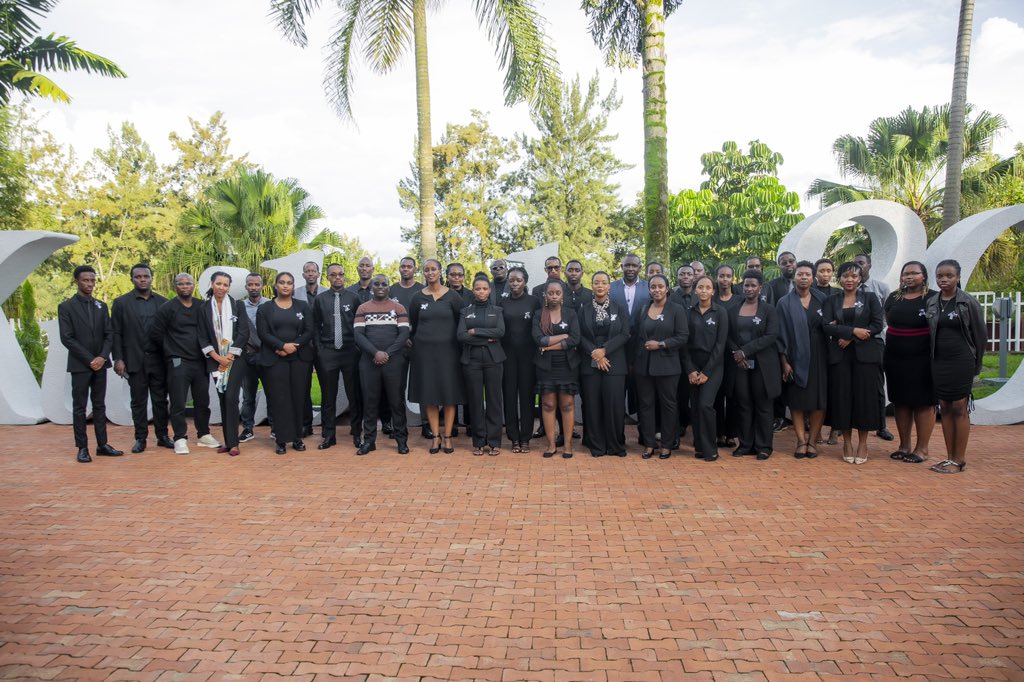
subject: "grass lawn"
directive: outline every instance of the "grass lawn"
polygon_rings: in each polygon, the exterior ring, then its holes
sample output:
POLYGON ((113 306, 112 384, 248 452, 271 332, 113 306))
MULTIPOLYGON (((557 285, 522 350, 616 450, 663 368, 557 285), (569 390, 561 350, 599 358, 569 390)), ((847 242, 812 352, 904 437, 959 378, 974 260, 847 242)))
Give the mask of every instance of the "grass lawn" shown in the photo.
MULTIPOLYGON (((986 353, 983 362, 983 368, 980 376, 982 380, 991 378, 995 378, 999 376, 999 353, 986 353)), ((980 385, 976 386, 973 392, 975 399, 979 399, 990 395, 996 391, 1000 386, 995 384, 987 383, 983 383, 980 385)), ((1012 377, 1020 364, 1023 354, 1008 354, 1007 363, 1008 375, 1012 377)))

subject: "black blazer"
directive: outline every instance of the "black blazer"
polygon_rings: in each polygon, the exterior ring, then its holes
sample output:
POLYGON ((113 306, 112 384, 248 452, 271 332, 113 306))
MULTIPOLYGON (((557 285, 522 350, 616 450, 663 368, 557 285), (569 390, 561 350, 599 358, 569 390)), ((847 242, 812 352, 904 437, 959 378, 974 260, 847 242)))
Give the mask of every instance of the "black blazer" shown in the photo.
POLYGON ((340 300, 342 324, 342 349, 334 349, 334 293, 330 288, 321 293, 310 303, 313 317, 313 341, 316 345, 318 367, 328 369, 336 369, 361 351, 355 342, 354 319, 357 309, 363 302, 356 293, 347 288, 340 291, 340 300))
POLYGON ((636 374, 647 376, 668 376, 682 374, 679 350, 686 345, 688 335, 687 312, 683 307, 670 301, 666 301, 662 314, 657 319, 652 333, 648 333, 647 326, 648 313, 651 303, 645 305, 637 319, 637 334, 634 367, 636 374), (645 343, 651 340, 660 341, 665 347, 652 351, 645 350, 645 343))
POLYGON ((731 310, 730 315, 728 353, 725 362, 735 364, 731 354, 739 349, 750 359, 754 360, 754 371, 761 373, 768 398, 773 399, 781 394, 781 370, 778 346, 779 324, 777 311, 774 306, 759 298, 755 319, 761 322, 754 325, 755 337, 751 342, 741 345, 738 336, 738 322, 742 305, 731 310))
POLYGON ((272 305, 276 310, 276 303, 272 300, 261 306, 257 309, 256 321, 257 331, 262 343, 259 358, 261 365, 267 367, 275 365, 281 358, 275 351, 283 349, 285 342, 299 343, 299 349, 296 354, 300 359, 311 363, 315 358, 315 350, 313 346, 313 328, 312 315, 309 305, 305 302, 293 298, 293 305, 291 310, 297 314, 301 313, 300 332, 297 338, 289 340, 283 340, 277 335, 269 313, 272 305))
MULTIPOLYGON (((975 357, 975 364, 974 375, 980 374, 982 367, 982 362, 987 342, 987 330, 982 309, 976 298, 958 288, 953 305, 960 322, 960 328, 963 339, 975 357)), ((934 360, 941 294, 937 294, 926 298, 926 313, 929 324, 931 356, 934 360)))
MULTIPOLYGON (((566 333, 570 336, 561 342, 562 350, 566 351, 567 360, 571 369, 575 371, 580 363, 580 356, 575 350, 579 344, 581 338, 579 319, 575 311, 567 305, 563 305, 561 309, 561 322, 554 335, 566 333)), ((549 344, 549 336, 545 335, 540 327, 543 308, 534 312, 532 324, 532 336, 537 349, 534 359, 534 363, 538 370, 551 371, 552 367, 550 354, 541 352, 541 348, 546 348, 549 344)))
POLYGON ((824 331, 830 338, 828 345, 828 364, 837 364, 841 362, 843 351, 838 345, 838 339, 852 339, 857 362, 865 364, 881 364, 883 355, 884 343, 877 336, 883 330, 883 315, 881 302, 875 294, 861 290, 856 291, 856 303, 857 311, 852 325, 842 324, 844 291, 838 290, 828 298, 823 306, 824 331), (853 334, 853 328, 867 328, 872 336, 866 341, 859 340, 853 334))
POLYGON ((503 362, 506 358, 506 354, 500 341, 505 333, 505 323, 502 309, 489 302, 481 316, 480 310, 475 304, 467 306, 461 310, 457 331, 457 338, 462 345, 461 358, 461 363, 469 365, 472 361, 470 347, 483 347, 487 353, 490 363, 495 364, 503 362), (476 330, 472 336, 468 333, 470 329, 476 330))
POLYGON ((109 368, 111 364, 109 357, 112 345, 112 329, 106 304, 94 298, 87 304, 76 294, 58 305, 58 316, 59 332, 61 343, 68 349, 67 372, 92 372, 89 365, 95 357, 102 357, 105 361, 104 368, 109 368))
POLYGON ((728 336, 729 322, 728 313, 720 304, 713 302, 706 314, 702 315, 699 309, 699 302, 695 302, 688 310, 689 335, 680 352, 684 372, 688 375, 695 371, 710 376, 716 371, 724 370, 723 358, 728 336))
MULTIPOLYGON (((211 298, 200 302, 198 325, 199 339, 201 350, 206 357, 207 370, 211 372, 218 370, 219 364, 208 355, 212 351, 220 352, 212 318, 212 312, 213 304, 211 298)), ((226 300, 230 302, 233 312, 232 324, 234 337, 228 352, 237 358, 241 356, 250 336, 249 323, 244 301, 231 299, 229 295, 226 300)))
MULTIPOLYGON (((141 321, 134 307, 135 294, 134 290, 115 299, 111 307, 111 323, 113 335, 112 351, 113 361, 124 361, 128 372, 141 371, 144 367, 145 353, 161 353, 162 349, 152 344, 151 340, 144 332, 141 321)), ((168 299, 154 292, 150 293, 153 304, 158 309, 168 299)))
POLYGON ((609 316, 608 337, 602 346, 596 342, 596 314, 592 304, 585 304, 579 310, 579 319, 581 336, 579 346, 581 354, 580 363, 580 373, 586 375, 603 373, 591 364, 590 354, 598 348, 603 348, 611 366, 606 374, 612 376, 627 375, 627 359, 626 348, 630 334, 630 319, 625 306, 613 301, 609 301, 609 316))

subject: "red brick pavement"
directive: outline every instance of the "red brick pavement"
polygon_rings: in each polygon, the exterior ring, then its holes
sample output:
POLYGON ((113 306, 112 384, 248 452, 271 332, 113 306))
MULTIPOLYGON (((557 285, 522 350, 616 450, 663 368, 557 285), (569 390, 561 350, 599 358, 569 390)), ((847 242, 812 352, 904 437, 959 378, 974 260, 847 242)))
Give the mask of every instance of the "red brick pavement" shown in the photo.
MULTIPOLYGON (((725 456, 715 464, 696 461, 688 448, 668 461, 607 458, 541 459, 540 453, 473 458, 463 436, 454 455, 429 455, 418 438, 412 455, 399 457, 389 443, 368 457, 355 457, 351 446, 274 457, 265 427, 236 459, 203 450, 183 458, 163 449, 81 465, 74 462, 70 427, 0 427, 0 677, 63 679, 310 679, 637 680, 914 679, 1024 679, 1023 427, 975 428, 967 471, 947 477, 888 459, 889 445, 872 437, 871 462, 858 468, 840 461, 837 447, 815 461, 791 458, 792 431, 779 437, 780 452, 766 462, 725 456)), ((113 443, 127 448, 130 430, 112 427, 113 443)), ((944 451, 937 431, 932 462, 944 451)))

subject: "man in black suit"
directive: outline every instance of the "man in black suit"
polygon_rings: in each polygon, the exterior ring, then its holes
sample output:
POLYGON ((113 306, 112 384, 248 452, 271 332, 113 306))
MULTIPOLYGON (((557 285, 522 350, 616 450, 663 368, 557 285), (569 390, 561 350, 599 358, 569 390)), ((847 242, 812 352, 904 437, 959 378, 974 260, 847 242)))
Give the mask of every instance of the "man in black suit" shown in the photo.
POLYGON ((109 359, 112 342, 112 332, 107 306, 92 297, 96 282, 95 270, 89 265, 75 267, 74 276, 78 292, 58 306, 59 335, 62 343, 68 350, 67 370, 72 376, 73 425, 78 463, 92 462, 89 452, 86 425, 87 400, 92 399, 94 428, 97 443, 96 456, 119 456, 124 454, 107 443, 105 404, 107 368, 111 366, 109 359))
POLYGON ((359 387, 358 372, 359 350, 355 343, 353 324, 355 313, 361 302, 356 294, 345 288, 345 270, 342 264, 332 264, 327 267, 327 277, 330 287, 327 291, 318 295, 312 304, 314 336, 317 346, 316 369, 321 388, 321 411, 322 441, 317 448, 323 450, 336 444, 336 406, 340 374, 349 404, 349 413, 353 443, 358 446, 362 439, 362 399, 359 387))
POLYGON ((165 369, 161 349, 151 342, 149 335, 158 309, 168 299, 152 291, 152 270, 147 264, 138 263, 130 271, 134 290, 115 299, 111 311, 114 369, 117 375, 128 380, 135 439, 131 453, 141 453, 146 449, 148 430, 147 399, 152 401, 154 433, 158 445, 172 449, 175 445, 168 435, 168 398, 165 369))

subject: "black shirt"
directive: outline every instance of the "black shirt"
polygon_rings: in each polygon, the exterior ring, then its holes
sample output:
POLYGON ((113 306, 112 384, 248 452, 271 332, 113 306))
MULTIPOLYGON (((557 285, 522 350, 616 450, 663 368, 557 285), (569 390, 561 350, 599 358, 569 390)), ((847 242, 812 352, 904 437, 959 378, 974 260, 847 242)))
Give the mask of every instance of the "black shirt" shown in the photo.
POLYGON ((419 282, 414 282, 412 286, 406 288, 399 283, 392 284, 389 290, 389 298, 403 306, 409 312, 410 306, 413 296, 425 286, 419 282))
POLYGON ((191 307, 187 307, 176 297, 161 305, 155 317, 150 336, 156 345, 161 343, 165 359, 179 358, 191 360, 203 359, 199 338, 199 319, 200 301, 192 298, 191 307))
POLYGON ((536 348, 532 339, 532 318, 539 313, 539 302, 531 295, 525 293, 518 298, 509 297, 502 300, 500 305, 502 309, 505 323, 505 334, 502 339, 502 343, 508 353, 510 348, 523 349, 532 355, 536 348))
POLYGON ((565 303, 570 306, 579 313, 583 305, 589 305, 593 300, 593 296, 592 291, 581 284, 578 290, 574 290, 569 286, 564 287, 565 303))
POLYGON ((676 303, 686 309, 690 308, 696 301, 696 297, 692 290, 688 293, 683 293, 680 287, 676 287, 671 293, 669 297, 669 301, 676 303))
POLYGON ((337 293, 330 289, 318 295, 311 305, 313 312, 313 323, 314 335, 322 348, 334 349, 334 308, 335 296, 339 297, 342 333, 342 347, 355 347, 355 342, 353 326, 356 311, 361 303, 357 295, 348 289, 344 289, 337 293))
POLYGON ((369 301, 372 297, 369 284, 368 282, 366 287, 362 287, 361 282, 358 282, 346 288, 347 290, 355 294, 361 303, 369 301))

